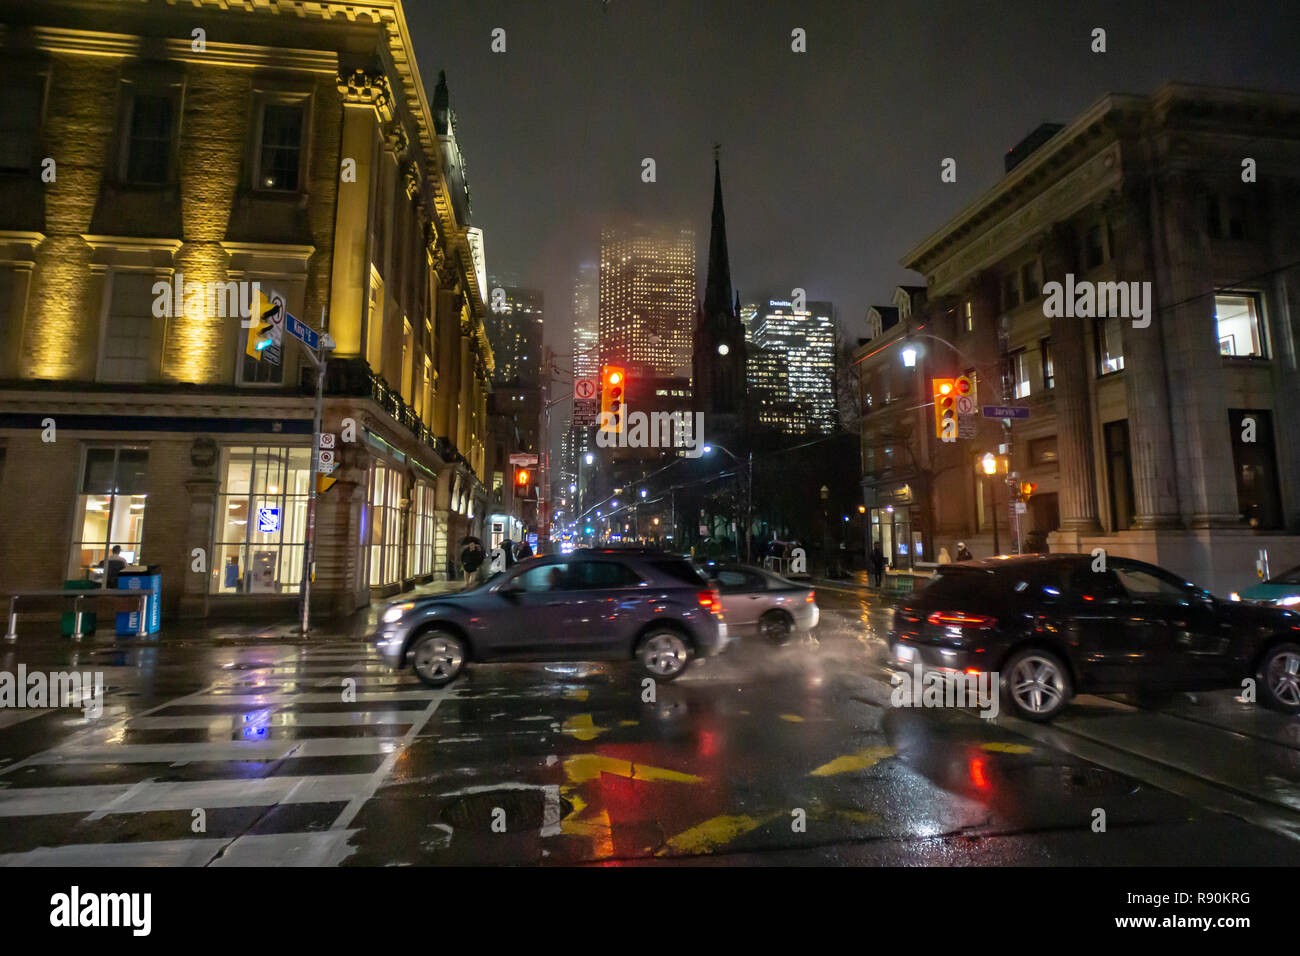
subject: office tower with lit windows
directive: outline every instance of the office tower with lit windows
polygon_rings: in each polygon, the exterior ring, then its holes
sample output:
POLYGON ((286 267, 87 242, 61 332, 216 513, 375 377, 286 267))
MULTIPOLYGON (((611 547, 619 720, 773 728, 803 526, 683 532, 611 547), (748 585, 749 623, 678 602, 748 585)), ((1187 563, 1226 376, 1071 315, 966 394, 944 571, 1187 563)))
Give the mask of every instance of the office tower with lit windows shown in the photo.
POLYGON ((678 227, 646 227, 610 228, 602 231, 599 283, 599 356, 601 365, 646 366, 658 378, 689 374, 692 352, 692 335, 696 310, 696 273, 693 229, 685 225, 678 227))
POLYGON ((488 310, 485 326, 495 361, 493 384, 511 383, 527 387, 539 387, 541 376, 544 300, 542 291, 506 284, 497 276, 489 280, 488 310))
POLYGON ((599 373, 600 311, 600 269, 596 263, 584 263, 578 267, 573 294, 573 362, 572 367, 575 378, 597 378, 599 373))
POLYGON ((834 428, 834 407, 835 327, 832 304, 825 302, 807 302, 803 310, 796 310, 789 300, 770 299, 760 308, 752 324, 754 345, 761 349, 771 350, 784 358, 787 371, 788 402, 799 407, 780 417, 790 419, 788 424, 778 423, 789 431, 830 433, 834 428))

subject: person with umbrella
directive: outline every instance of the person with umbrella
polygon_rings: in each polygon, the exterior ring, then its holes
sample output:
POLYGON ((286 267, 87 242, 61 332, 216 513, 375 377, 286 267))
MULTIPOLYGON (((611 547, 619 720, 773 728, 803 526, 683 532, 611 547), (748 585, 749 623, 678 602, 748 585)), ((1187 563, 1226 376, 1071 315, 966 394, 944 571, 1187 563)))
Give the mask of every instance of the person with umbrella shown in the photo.
POLYGON ((461 550, 460 559, 464 574, 464 583, 467 588, 482 565, 484 558, 484 553, 481 542, 478 538, 471 536, 464 536, 461 541, 461 550))

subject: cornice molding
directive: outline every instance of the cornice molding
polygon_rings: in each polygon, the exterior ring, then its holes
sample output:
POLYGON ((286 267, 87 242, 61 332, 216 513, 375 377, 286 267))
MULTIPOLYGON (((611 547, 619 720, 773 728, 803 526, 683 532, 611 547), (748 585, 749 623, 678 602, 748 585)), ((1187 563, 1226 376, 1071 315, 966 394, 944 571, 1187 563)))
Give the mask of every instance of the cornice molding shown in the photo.
POLYGON ((80 237, 94 250, 106 248, 120 249, 124 251, 153 252, 165 252, 172 255, 184 245, 183 240, 159 237, 132 237, 84 234, 80 237))

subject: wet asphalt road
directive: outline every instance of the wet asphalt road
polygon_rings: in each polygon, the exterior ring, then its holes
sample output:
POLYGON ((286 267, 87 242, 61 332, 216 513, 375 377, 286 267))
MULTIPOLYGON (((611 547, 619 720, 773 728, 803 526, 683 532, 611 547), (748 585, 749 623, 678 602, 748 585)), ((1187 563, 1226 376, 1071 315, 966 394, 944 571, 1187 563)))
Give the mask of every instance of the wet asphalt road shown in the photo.
POLYGON ((1300 864, 1300 725, 1220 693, 1176 697, 1144 710, 1121 698, 1079 698, 1064 718, 1047 728, 966 710, 893 708, 881 637, 886 608, 860 590, 818 585, 824 620, 813 639, 778 648, 744 640, 648 695, 629 666, 609 664, 493 665, 473 669, 447 689, 435 692, 385 670, 358 636, 365 627, 299 644, 287 628, 169 629, 162 644, 28 637, 0 648, 0 670, 101 670, 107 690, 103 715, 90 721, 78 710, 0 709, 0 865, 371 865, 691 862, 729 864, 1300 864))

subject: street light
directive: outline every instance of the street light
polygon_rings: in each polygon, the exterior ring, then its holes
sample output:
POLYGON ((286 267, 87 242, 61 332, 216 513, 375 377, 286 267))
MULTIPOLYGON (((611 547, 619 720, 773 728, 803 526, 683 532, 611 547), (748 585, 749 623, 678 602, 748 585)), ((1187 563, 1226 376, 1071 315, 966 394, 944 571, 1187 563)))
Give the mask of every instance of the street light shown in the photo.
POLYGON ((901 354, 905 367, 910 368, 914 368, 916 364, 917 352, 915 348, 909 346, 903 349, 901 354))
MULTIPOLYGON (((745 495, 744 529, 746 544, 746 562, 752 562, 751 510, 752 512, 752 474, 753 454, 751 450, 747 457, 747 473, 745 495)), ((741 462, 740 458, 728 449, 721 445, 706 444, 701 448, 705 454, 709 454, 716 448, 723 452, 739 466, 741 462)), ((737 558, 739 561, 739 540, 737 540, 737 558)))

